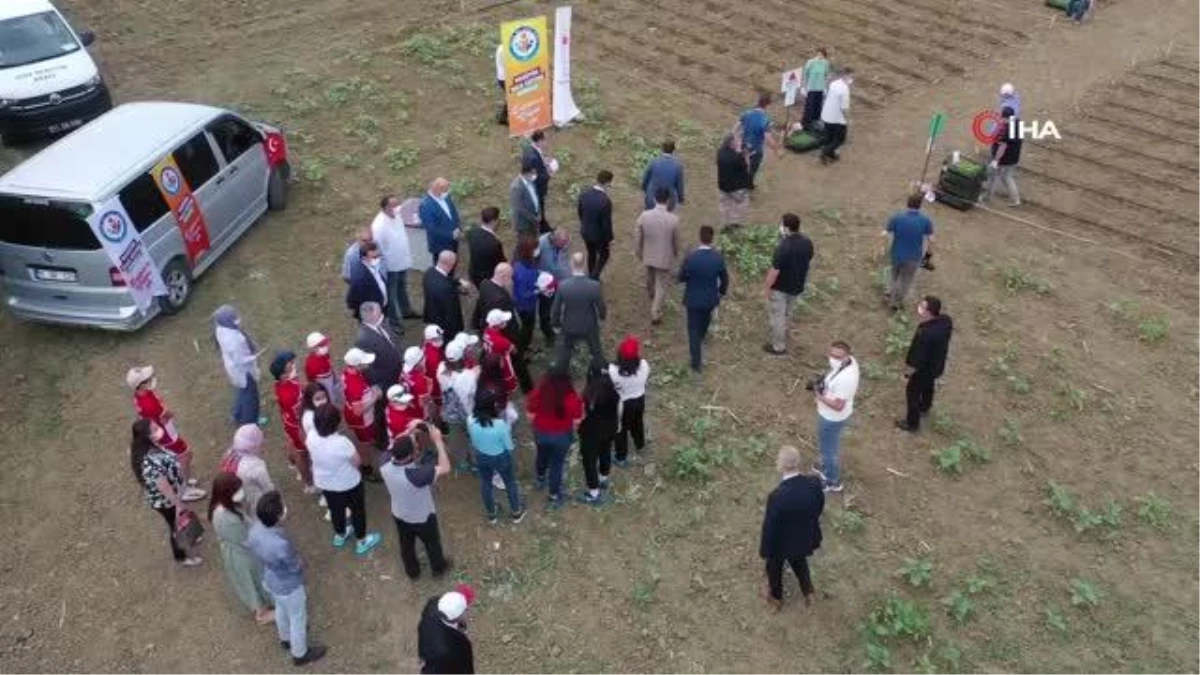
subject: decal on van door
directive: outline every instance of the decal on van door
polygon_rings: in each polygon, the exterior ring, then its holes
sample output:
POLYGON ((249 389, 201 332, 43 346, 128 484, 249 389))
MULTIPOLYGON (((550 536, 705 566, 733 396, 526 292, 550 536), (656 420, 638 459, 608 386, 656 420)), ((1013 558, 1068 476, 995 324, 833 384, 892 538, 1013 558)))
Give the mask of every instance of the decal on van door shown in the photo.
POLYGON ((173 154, 167 154, 152 170, 152 175, 166 202, 174 215, 183 238, 189 262, 194 264, 199 257, 209 250, 210 244, 206 222, 197 202, 187 182, 175 161, 173 154))
POLYGON ((114 197, 94 211, 88 219, 88 223, 115 267, 117 268, 136 304, 144 312, 149 308, 155 295, 166 295, 166 290, 160 272, 154 263, 118 197, 114 197))

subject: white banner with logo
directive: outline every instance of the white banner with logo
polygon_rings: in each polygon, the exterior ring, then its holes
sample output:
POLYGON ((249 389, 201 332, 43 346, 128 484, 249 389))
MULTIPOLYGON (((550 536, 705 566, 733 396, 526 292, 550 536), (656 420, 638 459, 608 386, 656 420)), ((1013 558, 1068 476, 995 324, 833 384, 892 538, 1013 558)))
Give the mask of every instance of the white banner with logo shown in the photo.
POLYGON ((570 58, 572 9, 568 6, 556 8, 554 31, 555 48, 553 54, 553 121, 556 126, 564 126, 581 117, 581 112, 574 101, 571 89, 570 58))
POLYGON ((147 311, 156 296, 167 294, 161 275, 118 197, 114 196, 88 217, 88 222, 106 252, 126 283, 127 288, 141 311, 147 311))

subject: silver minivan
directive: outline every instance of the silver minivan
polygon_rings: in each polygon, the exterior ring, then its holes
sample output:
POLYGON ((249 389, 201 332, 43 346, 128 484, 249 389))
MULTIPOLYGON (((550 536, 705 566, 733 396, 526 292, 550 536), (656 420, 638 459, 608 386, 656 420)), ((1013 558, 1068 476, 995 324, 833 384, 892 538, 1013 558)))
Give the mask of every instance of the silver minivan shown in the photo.
POLYGON ((285 139, 278 129, 218 108, 184 103, 140 102, 121 105, 53 144, 0 177, 0 281, 8 309, 17 316, 34 321, 122 330, 136 330, 160 312, 170 314, 181 310, 191 295, 192 283, 268 209, 283 209, 290 170, 285 139), (125 280, 89 226, 87 218, 116 195, 163 278, 167 293, 143 312, 125 287, 125 280), (206 222, 209 247, 190 260, 178 222, 150 170, 170 153, 206 222))

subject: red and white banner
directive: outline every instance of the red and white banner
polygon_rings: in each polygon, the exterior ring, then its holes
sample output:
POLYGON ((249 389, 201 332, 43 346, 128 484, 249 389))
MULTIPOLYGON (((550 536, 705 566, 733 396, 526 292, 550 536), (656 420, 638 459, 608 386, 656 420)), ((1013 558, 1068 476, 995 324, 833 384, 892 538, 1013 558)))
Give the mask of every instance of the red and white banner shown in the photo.
POLYGON ((176 163, 172 154, 168 154, 152 168, 152 175, 164 198, 175 217, 183 239, 189 262, 193 265, 199 257, 209 250, 210 245, 206 222, 196 199, 176 163))

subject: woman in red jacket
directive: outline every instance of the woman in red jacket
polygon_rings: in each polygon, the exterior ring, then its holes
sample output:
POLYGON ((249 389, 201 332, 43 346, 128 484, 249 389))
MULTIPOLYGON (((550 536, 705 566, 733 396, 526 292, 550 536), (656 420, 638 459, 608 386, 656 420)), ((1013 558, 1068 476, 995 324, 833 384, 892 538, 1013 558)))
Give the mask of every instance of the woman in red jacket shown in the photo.
POLYGON ((568 371, 557 367, 547 373, 527 399, 527 410, 534 433, 536 445, 536 478, 535 489, 545 489, 549 478, 548 509, 560 509, 565 503, 562 493, 563 474, 568 453, 574 440, 574 431, 583 416, 583 401, 574 389, 568 371))

